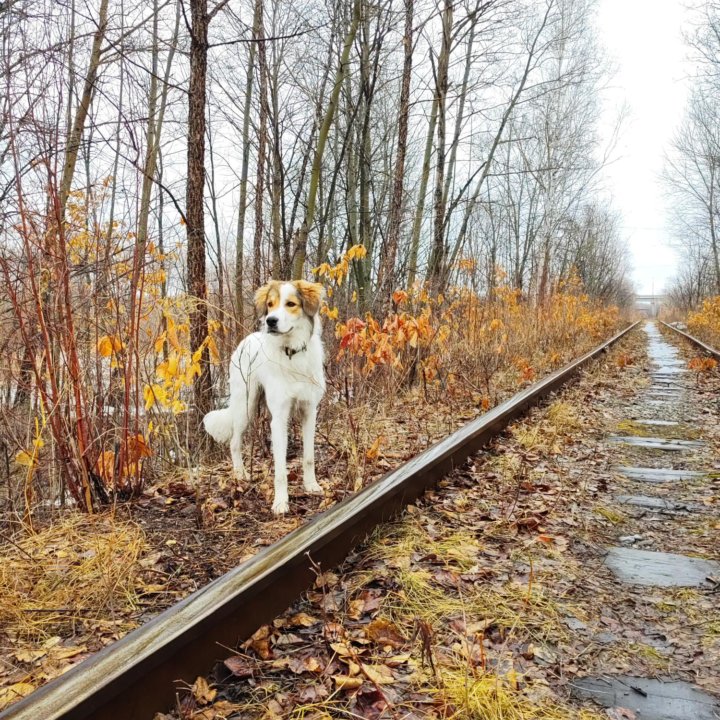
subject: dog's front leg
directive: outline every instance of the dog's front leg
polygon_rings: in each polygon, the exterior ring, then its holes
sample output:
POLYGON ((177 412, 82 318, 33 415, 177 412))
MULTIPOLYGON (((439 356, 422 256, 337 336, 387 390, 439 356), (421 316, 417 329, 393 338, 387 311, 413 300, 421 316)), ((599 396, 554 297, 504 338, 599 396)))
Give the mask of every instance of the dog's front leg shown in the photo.
POLYGON ((272 414, 271 425, 271 431, 274 466, 274 501, 272 507, 273 513, 278 514, 289 512, 289 504, 287 478, 287 440, 290 412, 290 405, 283 402, 281 406, 269 408, 272 414))
POLYGON ((317 406, 312 403, 307 403, 304 408, 302 423, 303 443, 303 485, 306 492, 314 494, 324 494, 323 488, 317 483, 315 472, 315 462, 314 441, 317 411, 317 406))

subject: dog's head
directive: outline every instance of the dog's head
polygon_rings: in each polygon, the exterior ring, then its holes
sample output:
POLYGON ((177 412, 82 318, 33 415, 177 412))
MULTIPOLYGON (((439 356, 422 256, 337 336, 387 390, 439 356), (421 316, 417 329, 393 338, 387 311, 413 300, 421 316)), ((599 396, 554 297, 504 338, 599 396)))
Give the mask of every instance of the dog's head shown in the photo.
POLYGON ((263 331, 273 335, 290 336, 297 332, 312 332, 324 293, 324 288, 321 284, 299 280, 291 282, 271 281, 256 291, 255 298, 256 309, 261 318, 263 331))

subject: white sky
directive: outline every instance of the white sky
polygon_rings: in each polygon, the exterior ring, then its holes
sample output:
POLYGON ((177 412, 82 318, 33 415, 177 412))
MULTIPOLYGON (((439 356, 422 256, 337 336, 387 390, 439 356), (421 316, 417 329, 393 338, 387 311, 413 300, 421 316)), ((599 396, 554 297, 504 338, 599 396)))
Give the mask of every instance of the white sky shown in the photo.
POLYGON ((617 159, 606 170, 606 183, 613 199, 613 206, 621 213, 623 235, 630 249, 636 291, 642 293, 659 292, 674 275, 678 259, 669 243, 672 239, 667 221, 666 203, 659 176, 663 166, 663 156, 675 129, 683 117, 691 68, 687 61, 688 49, 682 38, 683 26, 687 27, 688 13, 684 0, 599 0, 598 26, 600 39, 617 68, 606 97, 605 118, 609 120, 623 103, 627 104, 628 115, 614 155, 617 159))

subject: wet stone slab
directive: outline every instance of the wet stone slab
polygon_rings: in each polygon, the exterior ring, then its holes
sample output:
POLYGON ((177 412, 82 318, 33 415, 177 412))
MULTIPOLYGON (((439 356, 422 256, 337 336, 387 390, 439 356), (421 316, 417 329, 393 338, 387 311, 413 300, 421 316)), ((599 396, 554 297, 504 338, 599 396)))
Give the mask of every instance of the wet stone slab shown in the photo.
POLYGON ((630 479, 653 483, 674 482, 696 479, 703 477, 706 473, 681 469, 665 469, 645 467, 636 467, 622 466, 615 469, 621 474, 630 479))
POLYGON ((670 375, 654 374, 651 377, 653 384, 665 387, 669 387, 687 389, 687 384, 682 381, 677 374, 670 375))
POLYGON ((687 683, 681 682, 666 682, 656 679, 631 677, 627 676, 613 677, 608 676, 599 678, 584 678, 573 681, 571 685, 572 694, 581 699, 591 700, 606 708, 620 707, 632 711, 638 720, 715 720, 720 717, 720 703, 718 699, 687 683))
POLYGON ((615 497, 618 502, 645 508, 663 511, 688 511, 692 508, 689 504, 678 503, 662 498, 640 495, 622 495, 615 497))
POLYGON ((663 427, 678 426, 681 424, 677 421, 664 420, 656 419, 636 419, 635 422, 642 425, 653 426, 661 426, 663 427))
POLYGON ((675 439, 667 439, 656 437, 628 436, 610 436, 609 441, 613 443, 619 443, 649 449, 655 449, 667 451, 681 451, 697 449, 704 447, 705 443, 699 441, 695 441, 675 439))
POLYGON ((720 578, 720 563, 712 561, 681 555, 641 550, 623 547, 612 547, 608 551, 604 564, 611 570, 620 581, 637 585, 668 587, 713 587, 715 579, 720 578))

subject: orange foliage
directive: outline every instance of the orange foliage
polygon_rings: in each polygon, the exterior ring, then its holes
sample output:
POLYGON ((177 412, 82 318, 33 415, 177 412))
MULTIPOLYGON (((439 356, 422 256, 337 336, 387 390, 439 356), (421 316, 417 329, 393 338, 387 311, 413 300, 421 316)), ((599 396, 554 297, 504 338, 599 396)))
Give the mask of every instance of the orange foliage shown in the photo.
POLYGON ((717 348, 720 347, 720 295, 705 299, 702 306, 698 311, 689 314, 687 319, 688 331, 692 334, 717 348))
MULTIPOLYGON (((420 378, 426 388, 433 386, 446 389, 458 384, 485 389, 478 401, 484 410, 490 407, 491 386, 497 373, 515 369, 517 385, 533 382, 538 374, 538 366, 553 367, 578 355, 578 347, 588 347, 609 335, 619 322, 618 309, 604 307, 590 300, 575 277, 557 286, 547 302, 539 307, 524 299, 520 291, 509 286, 501 273, 497 285, 489 297, 479 297, 466 288, 451 288, 444 296, 432 297, 422 285, 393 292, 393 310, 381 319, 368 313, 335 323, 337 343, 336 361, 358 382, 360 377, 377 376, 386 382, 383 391, 396 391, 401 383, 410 384, 420 378)), ((339 313, 336 307, 323 312, 327 318, 335 319, 339 313)), ((341 273, 332 277, 343 279, 341 273)))
POLYGON ((699 374, 707 374, 716 368, 718 364, 717 360, 711 357, 693 357, 688 364, 689 368, 699 374))

